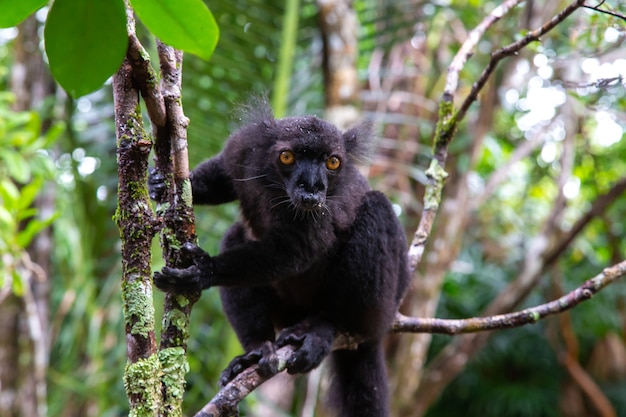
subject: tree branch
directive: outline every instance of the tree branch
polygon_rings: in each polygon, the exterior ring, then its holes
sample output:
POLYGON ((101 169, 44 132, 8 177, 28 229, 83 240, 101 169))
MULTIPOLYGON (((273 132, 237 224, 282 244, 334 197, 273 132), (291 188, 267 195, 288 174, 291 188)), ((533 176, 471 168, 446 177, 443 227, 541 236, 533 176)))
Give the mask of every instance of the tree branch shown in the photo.
POLYGON ((527 33, 522 39, 498 50, 491 55, 491 59, 479 78, 472 86, 471 91, 465 99, 456 115, 458 121, 462 120, 472 103, 477 99, 478 95, 501 60, 509 56, 517 54, 519 51, 532 42, 537 41, 543 36, 563 21, 570 15, 579 8, 583 6, 584 0, 575 0, 550 20, 540 27, 527 33))
POLYGON ((164 126, 166 119, 165 108, 157 75, 150 62, 150 56, 141 44, 136 35, 134 15, 131 7, 127 4, 126 10, 127 20, 127 29, 129 37, 129 44, 126 57, 132 68, 133 79, 144 100, 151 123, 156 126, 164 126))
POLYGON ((626 191, 626 176, 614 184, 609 191, 595 199, 590 209, 584 215, 579 218, 565 235, 560 237, 558 244, 546 254, 544 264, 548 267, 553 265, 563 252, 579 234, 590 221, 604 213, 609 206, 621 195, 626 191))
MULTIPOLYGON (((520 311, 508 314, 476 318, 462 319, 414 318, 404 316, 398 313, 391 329, 393 333, 409 332, 414 333, 432 333, 452 335, 518 327, 536 322, 548 316, 564 312, 591 298, 604 288, 626 275, 626 260, 604 269, 601 273, 590 279, 571 292, 553 301, 520 311)), ((236 414, 236 405, 255 389, 274 375, 262 376, 257 373, 258 365, 253 365, 245 370, 217 393, 214 398, 197 413, 194 417, 224 417, 236 414)), ((363 339, 352 335, 339 334, 332 349, 354 349, 363 339)), ((287 361, 295 351, 293 346, 284 346, 276 351, 279 360, 278 373, 285 369, 287 361)))
POLYGON ((458 87, 459 75, 467 60, 471 57, 476 46, 486 31, 513 8, 523 1, 521 0, 508 0, 499 5, 474 28, 469 34, 467 38, 453 59, 448 69, 448 75, 444 90, 444 95, 453 96, 458 87))
POLYGON ((464 114, 454 113, 453 100, 454 94, 458 87, 459 74, 486 30, 518 4, 522 0, 508 0, 493 10, 470 34, 457 53, 449 66, 444 91, 439 104, 439 116, 434 139, 433 150, 434 155, 429 168, 426 172, 428 180, 425 189, 423 210, 420 220, 409 249, 409 268, 414 272, 421 261, 440 203, 443 187, 448 174, 444 171, 447 157, 447 148, 453 136, 459 121, 463 118, 464 114))
MULTIPOLYGON (((490 303, 484 311, 487 316, 491 316, 512 310, 519 302, 525 298, 536 282, 547 269, 553 264, 572 241, 592 219, 603 213, 618 196, 626 190, 626 178, 619 181, 604 195, 597 198, 590 210, 579 219, 565 237, 560 238, 556 247, 551 250, 547 247, 547 236, 536 237, 533 241, 526 256, 522 270, 516 279, 490 303)), ((463 368, 469 359, 486 344, 490 333, 474 333, 462 335, 449 344, 434 358, 425 371, 416 396, 421 400, 416 404, 422 414, 438 396, 441 391, 463 368)))
POLYGON ((139 109, 139 95, 133 84, 132 69, 126 58, 113 78, 113 94, 115 105, 115 117, 117 144, 118 176, 118 207, 114 218, 119 228, 122 246, 122 290, 128 362, 124 377, 124 384, 129 400, 131 412, 139 414, 158 407, 160 396, 157 388, 159 384, 160 364, 156 356, 154 313, 152 307, 151 262, 151 244, 155 231, 154 215, 150 207, 146 185, 148 158, 152 143, 145 133, 141 113, 139 109))
MULTIPOLYGON (((168 180, 167 203, 158 210, 166 209, 163 214, 164 226, 161 235, 163 254, 166 264, 176 267, 188 267, 191 263, 191 259, 187 259, 179 250, 182 243, 196 240, 195 228, 188 160, 187 135, 188 118, 183 114, 181 93, 183 53, 157 40, 157 46, 161 70, 162 89, 166 120, 163 126, 157 126, 155 130, 156 142, 156 161, 160 172, 168 180)), ((164 415, 176 415, 180 413, 185 385, 185 374, 189 370, 185 355, 189 336, 188 329, 191 309, 200 296, 200 292, 186 294, 165 293, 159 357, 164 370, 162 381, 163 407, 164 415)))
POLYGON ((626 21, 626 15, 621 14, 613 11, 604 9, 600 9, 600 8, 605 2, 605 0, 601 0, 599 4, 592 6, 584 4, 582 7, 589 9, 621 19, 625 21, 626 21))
POLYGON ((127 0, 126 9, 129 44, 126 59, 114 79, 120 186, 119 190, 120 208, 116 217, 122 231, 123 281, 123 294, 126 317, 129 364, 125 376, 125 384, 132 410, 146 410, 152 415, 156 410, 163 415, 180 415, 185 383, 185 375, 188 369, 185 353, 187 348, 189 317, 193 304, 198 300, 200 293, 181 295, 166 294, 165 299, 160 346, 157 357, 154 329, 154 315, 150 259, 152 238, 157 229, 161 229, 163 256, 169 266, 187 267, 191 260, 183 258, 178 250, 182 242, 195 240, 195 232, 189 176, 186 134, 188 120, 183 114, 181 102, 182 52, 158 42, 158 48, 162 85, 150 63, 150 58, 136 37, 133 11, 127 0), (155 220, 147 195, 147 177, 148 157, 152 144, 145 133, 140 107, 138 89, 143 96, 153 128, 157 166, 168 181, 166 204, 158 206, 159 223, 155 220), (125 265, 136 258, 143 263, 139 266, 125 265), (129 242, 136 242, 142 245, 126 248, 129 242))
POLYGON ((534 323, 550 315, 557 314, 569 310, 592 297, 605 287, 626 275, 626 260, 607 268, 600 273, 569 293, 553 301, 520 311, 507 314, 465 319, 412 318, 398 314, 392 328, 392 332, 432 333, 452 335, 467 333, 472 333, 489 330, 512 328, 534 323))

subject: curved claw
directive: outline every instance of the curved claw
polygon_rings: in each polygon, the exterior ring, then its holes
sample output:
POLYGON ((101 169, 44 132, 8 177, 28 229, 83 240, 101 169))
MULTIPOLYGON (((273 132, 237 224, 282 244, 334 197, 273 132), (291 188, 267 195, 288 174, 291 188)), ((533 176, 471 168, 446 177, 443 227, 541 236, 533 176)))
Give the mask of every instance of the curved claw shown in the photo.
POLYGON ((285 329, 279 334, 276 344, 279 348, 286 345, 292 345, 296 347, 295 351, 286 363, 286 367, 289 374, 306 373, 319 366, 331 350, 334 337, 334 332, 331 326, 323 325, 311 326, 306 323, 301 323, 285 329))
POLYGON ((266 341, 257 349, 252 350, 244 354, 234 358, 222 373, 219 382, 220 387, 224 387, 238 375, 252 365, 258 364, 258 368, 257 372, 264 377, 272 376, 278 372, 278 359, 276 355, 274 346, 271 342, 266 341))
POLYGON ((297 333, 282 331, 278 337, 275 345, 279 348, 284 346, 289 345, 300 347, 303 343, 305 339, 306 335, 304 334, 295 334, 297 333))

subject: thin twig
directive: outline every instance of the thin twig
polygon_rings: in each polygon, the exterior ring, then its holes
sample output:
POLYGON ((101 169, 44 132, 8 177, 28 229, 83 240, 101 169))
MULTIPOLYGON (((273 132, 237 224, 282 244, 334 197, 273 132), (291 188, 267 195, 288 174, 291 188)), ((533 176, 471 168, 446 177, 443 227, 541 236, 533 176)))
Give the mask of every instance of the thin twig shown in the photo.
POLYGON ((459 75, 467 60, 472 56, 473 52, 481 38, 488 29, 499 20, 513 8, 523 1, 521 0, 508 0, 499 5, 474 28, 469 34, 467 38, 453 59, 448 69, 448 75, 443 93, 452 97, 458 88, 459 75))
POLYGON ((534 30, 529 32, 521 39, 492 53, 491 58, 489 62, 477 81, 473 84, 470 92, 463 102, 455 118, 457 122, 462 120, 470 106, 477 98, 479 93, 482 89, 501 60, 505 58, 516 54, 522 49, 532 42, 538 41, 543 36, 563 21, 570 15, 579 8, 583 6, 584 0, 576 0, 569 5, 542 26, 534 30))
POLYGON ((626 21, 626 15, 621 14, 613 11, 604 9, 600 9, 600 8, 605 2, 605 0, 602 0, 600 3, 594 6, 583 4, 582 7, 592 10, 618 18, 623 20, 626 21))
POLYGON ((473 333, 481 331, 512 328, 534 323, 548 316, 566 311, 589 299, 605 287, 626 275, 626 260, 607 268, 601 273, 590 279, 574 290, 556 300, 517 312, 493 316, 463 319, 413 318, 398 314, 392 328, 393 332, 433 333, 453 335, 465 333, 473 333))

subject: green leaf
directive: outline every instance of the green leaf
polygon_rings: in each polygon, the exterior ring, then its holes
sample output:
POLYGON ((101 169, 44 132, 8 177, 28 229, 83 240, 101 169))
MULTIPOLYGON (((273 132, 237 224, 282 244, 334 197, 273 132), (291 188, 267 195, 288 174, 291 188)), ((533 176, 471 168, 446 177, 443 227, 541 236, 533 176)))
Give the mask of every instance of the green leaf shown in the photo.
POLYGON ((12 270, 12 290, 13 294, 19 297, 23 296, 24 294, 24 283, 22 277, 18 274, 16 270, 12 270))
POLYGON ((43 185, 43 180, 40 178, 35 178, 34 180, 22 187, 21 191, 21 195, 19 201, 19 209, 23 210, 29 207, 32 203, 41 189, 43 185))
POLYGON ((57 171, 53 161, 50 156, 38 152, 30 157, 30 165, 34 176, 37 176, 48 179, 53 179, 57 171))
POLYGON ((0 181, 0 198, 2 202, 2 206, 10 210, 16 210, 19 206, 20 193, 18 188, 16 186, 11 180, 3 177, 0 181))
POLYGON ((84 95, 97 89, 119 68, 127 50, 128 40, 124 4, 122 0, 55 0, 48 16, 44 32, 46 48, 51 70, 55 78, 71 96, 76 97, 84 95))
POLYGON ((47 0, 0 0, 0 28, 6 28, 16 26, 37 10, 42 7, 47 3, 47 0))
POLYGON ((18 182, 23 184, 29 181, 31 176, 31 171, 30 167, 28 163, 23 155, 17 152, 5 151, 1 158, 5 165, 8 171, 9 176, 16 180, 18 182))
POLYGON ((57 122, 52 124, 45 134, 43 138, 40 138, 40 141, 37 143, 38 149, 48 149, 65 131, 65 124, 62 122, 57 122))
POLYGON ((37 215, 38 211, 35 207, 31 207, 30 208, 22 209, 17 213, 16 220, 20 222, 21 222, 37 215))
POLYGON ((0 230, 3 232, 0 236, 4 239, 0 239, 0 240, 9 239, 14 239, 14 232, 16 228, 16 223, 14 218, 12 214, 2 205, 0 205, 0 230))
POLYGON ((132 0, 132 5, 136 13, 146 27, 163 42, 176 48, 196 55, 204 59, 209 59, 215 48, 219 35, 219 29, 211 12, 201 0, 132 0))
POLYGON ((25 228, 18 233, 17 238, 17 243, 20 248, 26 248, 30 243, 35 236, 36 235, 46 228, 59 216, 57 212, 50 217, 44 220, 40 220, 34 219, 29 221, 25 228))

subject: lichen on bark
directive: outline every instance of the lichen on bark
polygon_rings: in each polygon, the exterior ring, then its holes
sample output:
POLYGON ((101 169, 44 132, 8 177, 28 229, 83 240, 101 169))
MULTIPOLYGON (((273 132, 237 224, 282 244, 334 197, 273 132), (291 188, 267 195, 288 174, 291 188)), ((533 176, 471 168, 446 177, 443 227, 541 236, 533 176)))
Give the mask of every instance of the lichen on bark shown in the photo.
POLYGON ((160 387, 161 363, 157 354, 153 354, 147 358, 140 359, 135 362, 128 362, 126 366, 124 378, 124 387, 127 395, 136 406, 132 407, 129 414, 130 417, 152 417, 156 415, 160 407, 161 402, 160 387))

